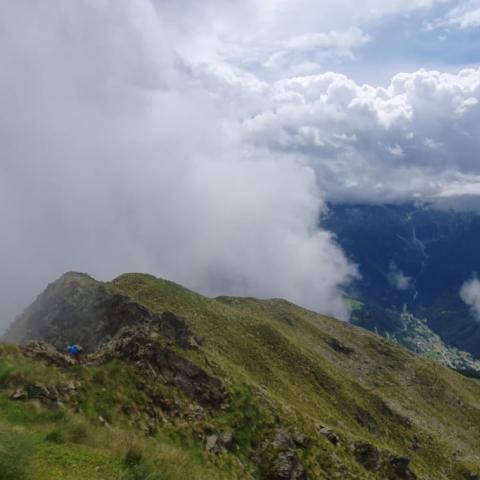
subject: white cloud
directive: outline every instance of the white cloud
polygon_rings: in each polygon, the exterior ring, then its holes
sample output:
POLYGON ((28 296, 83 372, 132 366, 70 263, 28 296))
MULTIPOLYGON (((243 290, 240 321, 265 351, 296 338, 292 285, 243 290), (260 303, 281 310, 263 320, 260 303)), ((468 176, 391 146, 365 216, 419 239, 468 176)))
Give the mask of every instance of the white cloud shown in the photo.
POLYGON ((344 31, 312 32, 294 36, 278 44, 272 45, 272 54, 258 67, 284 75, 293 76, 318 72, 326 61, 334 60, 338 62, 344 60, 352 60, 356 49, 364 45, 370 41, 370 37, 355 26, 344 31))
POLYGON ((260 104, 257 112, 244 120, 245 135, 253 144, 275 151, 278 155, 295 156, 315 168, 320 185, 331 199, 360 201, 376 201, 409 200, 414 197, 429 197, 440 194, 452 185, 477 183, 480 179, 480 167, 477 154, 480 147, 480 110, 478 102, 480 95, 480 70, 468 69, 455 74, 421 70, 410 74, 402 73, 395 76, 387 88, 357 84, 346 76, 333 73, 292 78, 275 82, 270 86, 269 105, 260 104))
POLYGON ((391 286, 392 286, 398 290, 406 290, 410 289, 411 285, 411 278, 403 273, 398 267, 395 263, 391 262, 389 266, 389 272, 387 278, 391 286))
POLYGON ((145 271, 170 278, 207 294, 230 294, 283 297, 342 318, 349 316, 339 288, 356 273, 328 232, 317 229, 318 215, 326 208, 312 168, 295 158, 278 158, 267 151, 253 149, 241 141, 236 110, 228 105, 260 95, 265 85, 245 73, 238 80, 219 67, 208 79, 190 68, 173 48, 182 32, 174 31, 163 15, 157 17, 149 1, 61 2, 51 1, 33 5, 23 1, 0 5, 0 216, 2 223, 0 271, 0 319, 4 326, 43 286, 65 270, 81 270, 106 279, 125 271, 145 271), (222 95, 222 90, 238 94, 235 99, 222 95))
POLYGON ((473 313, 480 319, 480 282, 475 275, 473 278, 465 282, 461 288, 460 293, 461 298, 465 303, 471 307, 473 313))
POLYGON ((317 229, 318 215, 325 210, 325 199, 383 201, 439 195, 453 185, 480 183, 478 160, 480 71, 467 69, 455 75, 423 71, 395 76, 388 88, 358 84, 346 76, 333 73, 318 73, 325 58, 349 59, 369 39, 368 24, 383 18, 430 8, 442 0, 368 0, 361 5, 351 0, 300 1, 280 0, 233 2, 218 0, 166 2, 162 0, 61 2, 49 0, 36 4, 20 0, 0 4, 0 217, 3 221, 0 245, 4 254, 0 261, 0 314, 7 319, 49 280, 66 269, 81 269, 105 279, 126 270, 142 270, 165 276, 207 293, 229 293, 284 297, 338 316, 347 316, 339 289, 355 272, 328 232, 317 229))
POLYGON ((471 196, 475 196, 480 197, 480 182, 469 183, 467 182, 453 182, 444 189, 436 196, 439 198, 458 197, 471 196))
POLYGON ((323 72, 325 61, 334 58, 338 64, 353 56, 357 48, 363 46, 371 37, 364 31, 374 22, 397 15, 408 15, 418 11, 426 11, 446 0, 364 0, 360 6, 356 0, 270 0, 256 1, 252 0, 238 1, 206 0, 201 2, 190 0, 171 2, 155 0, 160 15, 168 21, 167 29, 177 28, 184 34, 176 39, 176 49, 186 59, 195 64, 206 63, 226 63, 248 69, 268 78, 281 78, 286 75, 297 75, 323 72))
POLYGON ((455 7, 449 10, 444 17, 436 19, 435 21, 427 23, 427 30, 431 30, 439 28, 450 28, 462 30, 476 28, 480 27, 480 0, 468 0, 466 1, 462 1, 455 7))

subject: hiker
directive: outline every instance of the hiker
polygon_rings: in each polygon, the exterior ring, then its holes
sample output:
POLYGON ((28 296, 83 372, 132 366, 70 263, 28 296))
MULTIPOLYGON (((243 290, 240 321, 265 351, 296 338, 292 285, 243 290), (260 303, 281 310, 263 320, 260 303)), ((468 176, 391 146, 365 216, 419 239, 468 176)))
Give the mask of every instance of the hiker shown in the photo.
POLYGON ((82 347, 79 346, 75 344, 73 345, 68 345, 67 350, 69 354, 73 357, 77 364, 81 364, 81 357, 82 347))

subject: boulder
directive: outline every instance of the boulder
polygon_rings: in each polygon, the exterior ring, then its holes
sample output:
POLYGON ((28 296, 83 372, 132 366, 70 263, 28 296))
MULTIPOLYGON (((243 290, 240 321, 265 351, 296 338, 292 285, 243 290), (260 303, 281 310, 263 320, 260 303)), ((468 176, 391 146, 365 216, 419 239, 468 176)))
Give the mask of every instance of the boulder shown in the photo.
POLYGON ((396 455, 388 451, 381 451, 371 443, 355 443, 354 450, 355 459, 368 470, 373 471, 382 471, 384 478, 391 480, 416 480, 417 476, 410 468, 410 458, 396 455))
POLYGON ((28 398, 28 396, 26 392, 22 389, 16 389, 12 394, 10 398, 11 398, 15 400, 23 400, 28 398))
POLYGON ((271 465, 267 478, 270 480, 307 480, 307 473, 302 464, 301 464, 295 451, 291 449, 277 453, 271 465))
POLYGON ((334 445, 338 445, 341 441, 341 440, 338 434, 331 429, 329 428, 324 427, 319 430, 320 434, 324 436, 334 445))
POLYGON ((220 454, 225 453, 231 449, 233 445, 233 434, 230 432, 221 431, 213 434, 208 435, 205 440, 205 447, 207 451, 216 454, 220 454))
POLYGON ((55 387, 51 386, 48 387, 43 384, 39 383, 31 384, 26 386, 26 391, 28 399, 38 399, 46 403, 55 402, 59 401, 59 395, 58 391, 55 387))
POLYGON ((409 469, 410 462, 410 458, 406 457, 396 456, 392 456, 389 460, 389 469, 391 473, 391 478, 394 479, 410 480, 414 480, 418 477, 409 469))
POLYGON ((356 443, 354 447, 354 454, 357 462, 364 466, 367 470, 376 471, 380 469, 382 465, 380 452, 375 446, 369 443, 356 443))

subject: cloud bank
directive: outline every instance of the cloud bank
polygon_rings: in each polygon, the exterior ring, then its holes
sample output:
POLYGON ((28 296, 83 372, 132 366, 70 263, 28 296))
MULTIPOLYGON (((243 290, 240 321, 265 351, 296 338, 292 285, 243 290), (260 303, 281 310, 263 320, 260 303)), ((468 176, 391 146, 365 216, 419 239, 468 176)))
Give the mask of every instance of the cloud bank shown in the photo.
POLYGON ((235 125, 206 86, 199 84, 168 42, 175 44, 176 32, 171 33, 151 2, 43 2, 34 6, 29 1, 1 6, 0 79, 0 216, 2 223, 0 271, 0 307, 3 326, 48 282, 66 270, 82 270, 104 279, 126 271, 146 271, 172 279, 208 294, 228 294, 284 297, 345 319, 348 315, 339 289, 355 272, 328 232, 317 229, 318 216, 325 207, 312 168, 297 159, 280 158, 245 146, 235 125))
POLYGON ((352 61, 360 48, 375 41, 368 25, 395 16, 428 11, 443 0, 392 1, 370 0, 361 8, 352 0, 299 1, 227 2, 219 0, 167 2, 162 0, 61 2, 49 0, 36 4, 22 0, 0 4, 0 219, 2 223, 0 271, 0 324, 4 325, 50 280, 67 270, 87 271, 103 280, 125 271, 147 271, 179 282, 209 295, 228 294, 284 297, 315 309, 344 318, 348 316, 340 291, 356 273, 329 233, 317 226, 327 200, 378 202, 435 198, 473 190, 480 184, 480 168, 477 158, 480 140, 480 70, 467 68, 456 74, 422 70, 396 75, 388 86, 362 85, 345 75, 325 71, 325 64, 352 61))
POLYGON ((301 158, 316 170, 318 182, 330 198, 339 201, 395 201, 442 196, 456 187, 480 183, 480 166, 477 153, 480 146, 480 69, 467 69, 455 74, 421 70, 408 74, 404 73, 396 75, 387 88, 368 85, 359 85, 344 75, 332 73, 292 78, 276 82, 269 87, 269 104, 244 121, 245 134, 251 142, 282 155, 301 158))

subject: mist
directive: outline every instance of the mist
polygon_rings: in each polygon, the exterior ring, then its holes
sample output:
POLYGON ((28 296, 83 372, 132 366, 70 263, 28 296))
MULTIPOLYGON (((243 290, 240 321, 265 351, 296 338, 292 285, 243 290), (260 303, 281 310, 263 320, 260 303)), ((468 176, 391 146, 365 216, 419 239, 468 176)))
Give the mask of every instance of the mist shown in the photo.
MULTIPOLYGON (((37 4, 20 0, 0 4, 0 249, 0 328, 4 327, 50 282, 67 270, 84 271, 104 281, 127 271, 141 271, 174 280, 201 293, 282 297, 321 312, 348 319, 343 293, 357 273, 330 233, 321 227, 327 201, 368 203, 431 202, 440 205, 464 205, 456 198, 469 196, 468 208, 479 204, 480 170, 477 155, 480 144, 480 69, 475 66, 448 72, 419 68, 406 74, 401 68, 388 82, 366 83, 329 70, 353 68, 358 54, 374 47, 376 40, 373 23, 417 15, 436 15, 441 0, 416 0, 388 3, 369 0, 369 8, 360 8, 351 0, 316 2, 312 0, 255 2, 137 0, 65 2, 46 0, 37 4)), ((392 273, 392 282, 398 288, 407 288, 409 279, 392 273)), ((371 78, 373 70, 367 59, 361 61, 363 75, 371 78)), ((444 28, 441 19, 431 23, 431 32, 444 28)))
POLYGON ((2 223, 0 273, 0 327, 4 327, 51 281, 67 270, 85 271, 102 280, 130 271, 147 272, 173 280, 208 295, 228 294, 284 297, 317 310, 343 318, 349 317, 340 289, 355 275, 355 267, 349 264, 329 233, 318 229, 318 218, 326 207, 312 168, 297 158, 278 158, 267 151, 248 148, 217 100, 191 74, 174 50, 175 34, 169 33, 151 2, 103 2, 61 3, 48 1, 35 5, 25 1, 1 6, 0 79, 0 217, 2 223))

